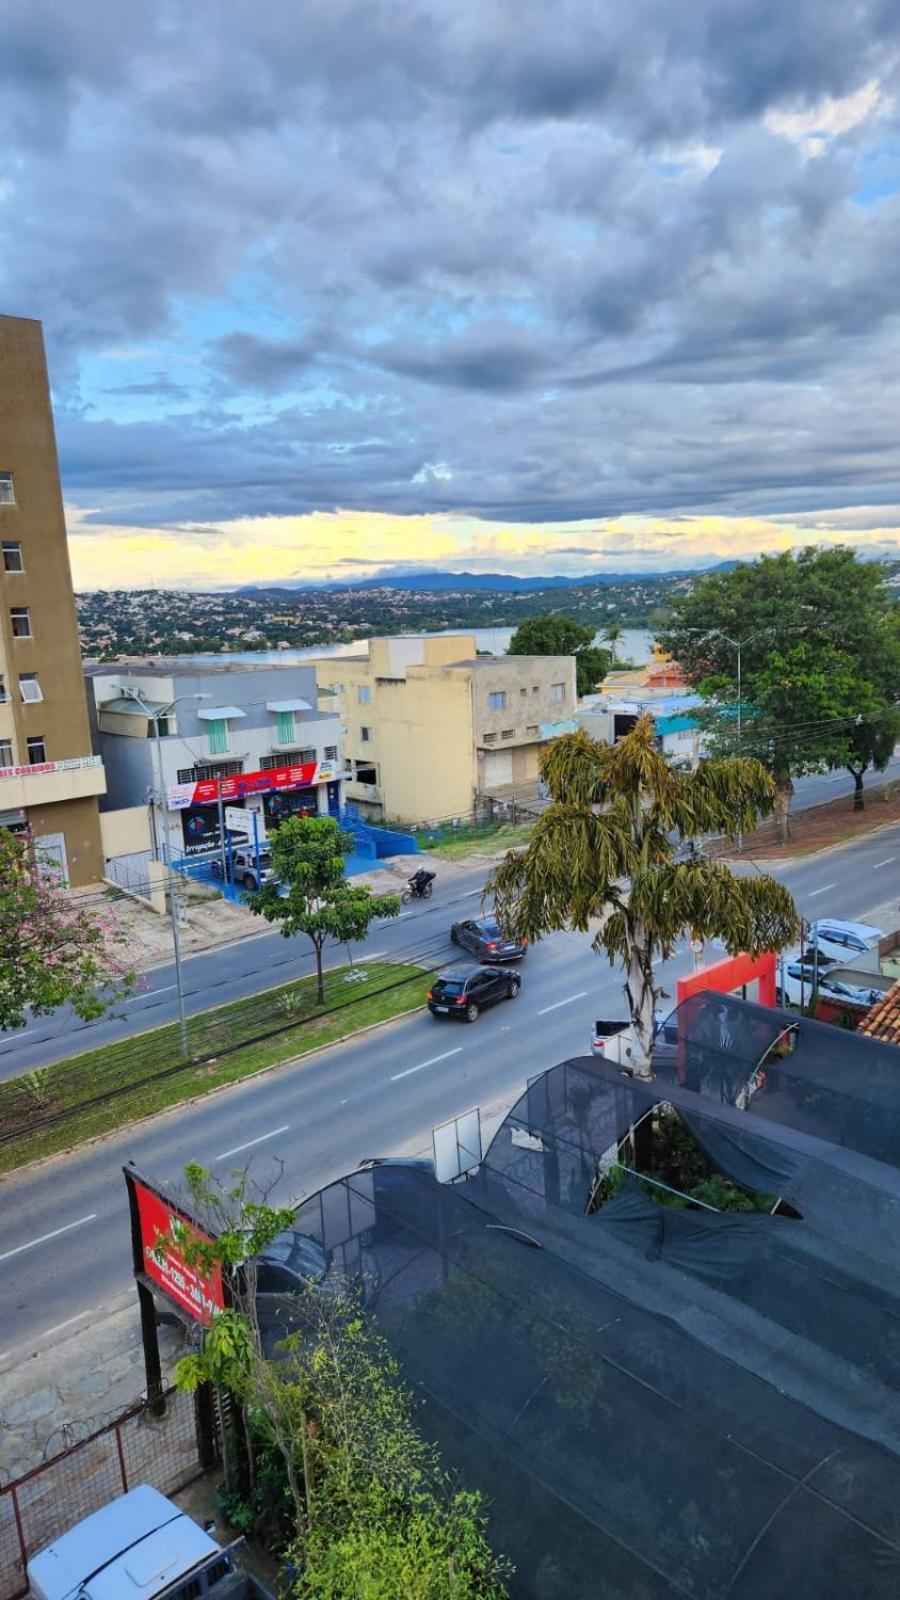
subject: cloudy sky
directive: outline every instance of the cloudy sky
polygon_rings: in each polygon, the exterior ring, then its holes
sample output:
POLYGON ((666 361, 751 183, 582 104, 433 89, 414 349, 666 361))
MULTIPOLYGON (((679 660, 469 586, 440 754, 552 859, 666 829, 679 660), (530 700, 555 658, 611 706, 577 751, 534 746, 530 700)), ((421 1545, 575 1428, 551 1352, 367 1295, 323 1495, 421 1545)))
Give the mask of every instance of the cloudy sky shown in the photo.
POLYGON ((845 538, 867 551, 900 550, 900 5, 882 0, 548 0, 169 0, 126 6, 119 0, 0 0, 0 310, 42 318, 50 354, 75 577, 80 586, 215 583, 353 574, 410 562, 532 572, 681 567, 806 540, 845 538))

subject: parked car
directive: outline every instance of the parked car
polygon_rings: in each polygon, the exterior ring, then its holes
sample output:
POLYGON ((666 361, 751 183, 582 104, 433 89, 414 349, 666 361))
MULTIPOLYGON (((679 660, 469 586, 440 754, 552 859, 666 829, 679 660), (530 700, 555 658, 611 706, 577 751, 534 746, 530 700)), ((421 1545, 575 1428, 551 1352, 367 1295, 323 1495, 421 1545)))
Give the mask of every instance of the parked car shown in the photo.
POLYGON ((504 934, 495 919, 490 916, 477 919, 469 919, 453 923, 450 930, 451 942, 475 955, 485 964, 500 963, 523 959, 527 949, 527 943, 509 937, 504 934))
MULTIPOLYGON (((271 855, 268 851, 260 851, 258 859, 259 871, 257 871, 257 858, 255 850, 251 848, 237 848, 231 853, 230 872, 231 881, 239 884, 247 890, 256 890, 276 877, 271 855)), ((221 856, 217 856, 212 859, 211 868, 213 875, 221 880, 225 876, 221 856)))
POLYGON ((820 998, 867 1006, 874 1004, 881 996, 882 991, 865 984, 865 974, 860 973, 858 983, 851 972, 841 966, 840 958, 825 956, 820 949, 816 962, 807 948, 804 962, 797 959, 785 962, 783 977, 780 968, 776 995, 780 1002, 797 1005, 810 1002, 815 988, 820 998))
POLYGON ((223 1548, 181 1508, 149 1485, 139 1485, 80 1520, 28 1561, 26 1575, 33 1600, 159 1600, 195 1600, 201 1596, 217 1600, 272 1600, 257 1578, 239 1568, 236 1557, 244 1541, 240 1539, 223 1548))
POLYGON ((780 961, 777 970, 776 998, 780 1004, 788 1003, 797 1005, 809 1002, 814 987, 817 982, 820 989, 830 967, 837 965, 838 957, 819 951, 817 960, 807 946, 803 962, 797 952, 784 958, 783 967, 780 961))
POLYGON ((884 936, 883 930, 869 924, 825 918, 821 918, 812 924, 809 931, 808 944, 815 944, 824 955, 832 955, 846 960, 875 947, 884 936))
POLYGON ((446 1016, 473 1023, 482 1010, 500 1000, 516 998, 522 985, 519 973, 504 968, 481 966, 472 971, 452 969, 439 975, 428 992, 428 1009, 435 1018, 446 1016))

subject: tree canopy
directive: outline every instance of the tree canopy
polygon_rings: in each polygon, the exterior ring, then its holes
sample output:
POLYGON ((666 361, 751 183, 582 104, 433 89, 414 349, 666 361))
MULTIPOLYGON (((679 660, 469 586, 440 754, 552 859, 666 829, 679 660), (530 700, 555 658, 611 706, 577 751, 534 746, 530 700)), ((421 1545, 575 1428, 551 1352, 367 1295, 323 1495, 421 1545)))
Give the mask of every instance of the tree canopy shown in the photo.
POLYGON ((315 953, 318 1002, 324 1002, 323 950, 328 938, 340 944, 363 940, 374 919, 397 916, 400 908, 399 896, 374 895, 367 886, 346 883, 344 861, 353 841, 332 817, 289 817, 270 835, 270 849, 275 876, 247 898, 252 912, 280 925, 285 938, 304 933, 311 941, 315 953))
POLYGON ((866 768, 886 764, 900 729, 900 610, 887 588, 884 569, 877 563, 861 561, 851 549, 839 547, 788 552, 707 576, 688 594, 675 599, 660 642, 678 658, 690 679, 717 710, 706 719, 716 752, 739 750, 762 761, 775 779, 781 817, 785 819, 795 776, 825 767, 847 767, 854 775, 859 805, 866 768), (741 716, 737 716, 737 647, 741 656, 741 716))
POLYGON ((574 656, 576 664, 576 688, 579 696, 592 692, 607 674, 612 657, 612 652, 594 645, 594 634, 591 629, 564 615, 558 614, 547 614, 527 619, 518 626, 509 644, 507 653, 511 655, 553 655, 574 656))
POLYGON ((123 939, 108 915, 79 907, 61 883, 41 874, 30 840, 0 827, 0 1030, 23 1028, 28 1016, 48 1014, 66 1002, 82 1020, 94 1020, 135 987, 135 976, 117 947, 123 939))
POLYGON ((648 1075, 657 997, 653 963, 671 955, 683 934, 721 938, 730 953, 782 949, 800 926, 789 891, 769 876, 740 877, 696 851, 682 861, 677 843, 715 832, 748 831, 775 806, 774 781, 757 760, 735 757, 705 762, 692 774, 676 773, 657 749, 652 718, 644 714, 629 734, 612 746, 601 745, 582 732, 560 737, 549 745, 542 759, 542 775, 552 797, 524 850, 508 853, 489 883, 499 921, 514 934, 532 940, 566 927, 585 932, 599 922, 592 944, 614 964, 623 962, 628 1011, 642 1057, 636 1070, 648 1075))

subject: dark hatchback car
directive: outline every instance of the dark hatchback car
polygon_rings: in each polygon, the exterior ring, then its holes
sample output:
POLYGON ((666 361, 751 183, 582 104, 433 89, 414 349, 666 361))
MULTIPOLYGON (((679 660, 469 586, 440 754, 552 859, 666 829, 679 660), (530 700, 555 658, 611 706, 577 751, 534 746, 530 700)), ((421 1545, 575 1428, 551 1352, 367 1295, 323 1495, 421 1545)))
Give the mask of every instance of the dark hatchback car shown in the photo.
POLYGON ((452 1017, 469 1022, 474 1022, 482 1010, 502 999, 515 999, 521 987, 521 975, 508 969, 482 966, 473 971, 450 970, 441 974, 434 982, 428 993, 428 1008, 434 1017, 452 1017))
POLYGON ((522 959, 526 952, 527 944, 509 937, 503 933, 496 921, 490 917, 455 922, 450 929, 451 942, 475 955, 484 963, 503 963, 522 959))

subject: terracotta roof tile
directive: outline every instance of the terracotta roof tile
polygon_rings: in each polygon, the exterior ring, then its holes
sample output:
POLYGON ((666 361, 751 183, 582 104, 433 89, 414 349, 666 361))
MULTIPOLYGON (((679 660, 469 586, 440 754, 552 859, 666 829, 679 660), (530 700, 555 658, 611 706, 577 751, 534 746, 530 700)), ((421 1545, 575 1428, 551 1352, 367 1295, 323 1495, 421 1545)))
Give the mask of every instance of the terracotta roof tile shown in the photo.
POLYGON ((858 1032, 865 1036, 900 1046, 900 981, 897 981, 869 1011, 860 1025, 858 1032))

